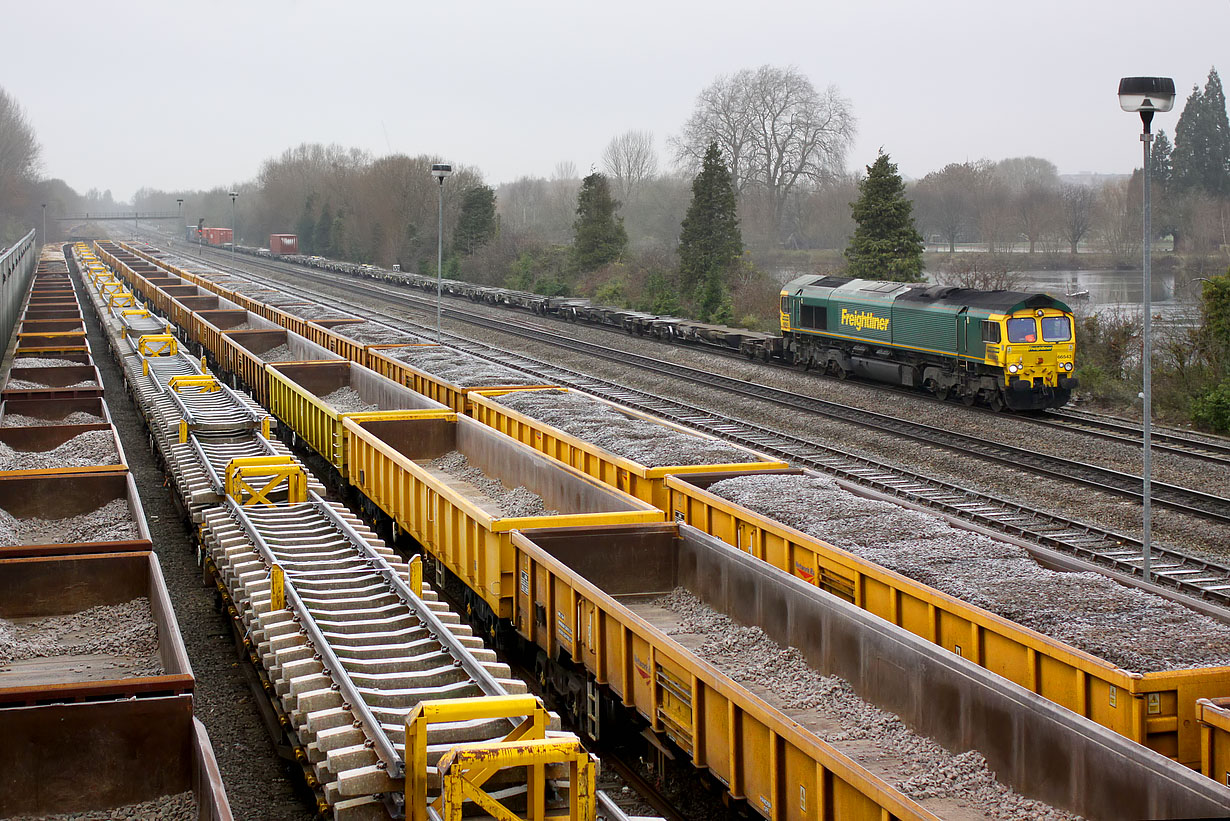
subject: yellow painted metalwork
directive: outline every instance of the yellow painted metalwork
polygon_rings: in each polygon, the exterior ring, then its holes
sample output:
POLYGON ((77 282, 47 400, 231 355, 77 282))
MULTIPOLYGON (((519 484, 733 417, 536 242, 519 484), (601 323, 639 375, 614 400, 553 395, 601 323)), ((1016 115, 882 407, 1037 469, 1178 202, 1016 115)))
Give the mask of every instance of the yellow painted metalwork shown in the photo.
POLYGON ((179 392, 184 388, 195 387, 205 392, 215 392, 221 390, 221 385, 213 375, 201 375, 185 374, 174 376, 169 380, 168 385, 173 391, 179 392))
POLYGON ((180 444, 187 443, 189 431, 187 420, 181 418, 179 422, 179 438, 178 440, 180 444))
POLYGON ((277 564, 273 564, 271 568, 270 580, 271 582, 271 608, 274 610, 282 610, 286 608, 285 582, 285 577, 284 572, 281 566, 277 564))
POLYGON ((266 415, 262 417, 260 425, 261 425, 260 430, 261 436, 267 440, 272 440, 271 428, 272 422, 272 416, 266 415))
POLYGON ((121 292, 114 292, 109 295, 107 301, 108 308, 115 309, 113 308, 132 307, 136 305, 136 298, 130 291, 123 291, 121 292))
POLYGON ((143 308, 126 308, 121 311, 121 316, 134 316, 146 318, 150 316, 150 310, 143 308))
MULTIPOLYGON (((665 477, 674 474, 783 469, 789 467, 787 463, 742 446, 732 445, 747 454, 743 461, 731 463, 649 467, 620 456, 496 401, 495 397, 522 390, 540 390, 536 388, 473 391, 469 395, 469 415, 478 421, 618 489, 665 510, 669 504, 669 492, 665 485, 665 477)), ((696 437, 698 444, 713 441, 712 437, 659 418, 597 397, 575 392, 627 416, 653 423, 682 434, 696 437)), ((552 388, 561 391, 570 392, 568 388, 552 388)))
POLYGON ((409 585, 416 596, 422 597, 423 591, 423 576, 422 559, 421 555, 416 555, 411 558, 408 571, 409 579, 409 585))
POLYGON ((268 456, 264 457, 244 457, 231 460, 226 467, 225 488, 227 495, 243 506, 260 504, 272 506, 274 502, 268 496, 285 483, 288 504, 303 503, 307 497, 307 482, 302 468, 289 456, 268 456), (249 480, 255 477, 266 482, 259 489, 249 480))
POLYGON ((529 694, 423 701, 408 715, 405 726, 406 774, 405 782, 406 814, 408 821, 428 821, 430 809, 448 821, 460 821, 465 803, 474 802, 494 818, 509 821, 561 819, 592 821, 596 816, 594 780, 595 764, 574 734, 558 734, 547 738, 550 716, 540 699, 529 694), (433 799, 428 794, 428 731, 432 724, 500 719, 521 719, 501 741, 459 744, 446 751, 437 764, 441 780, 441 793, 433 799), (514 813, 483 789, 483 785, 500 771, 524 767, 527 785, 527 810, 524 816, 514 813), (547 815, 545 804, 547 769, 548 764, 568 764, 569 776, 568 813, 547 815))
POLYGON ((667 477, 671 498, 668 510, 676 521, 687 523, 751 555, 922 637, 1101 725, 1193 768, 1200 765, 1199 737, 1195 717, 1197 699, 1230 692, 1230 666, 1134 673, 1072 646, 884 568, 690 483, 687 476, 667 477))
MULTIPOLYGON (((138 341, 137 352, 143 356, 159 357, 164 356, 175 356, 178 352, 178 343, 175 337, 169 334, 148 334, 140 337, 138 341)), ((148 310, 144 313, 148 316, 148 310)))

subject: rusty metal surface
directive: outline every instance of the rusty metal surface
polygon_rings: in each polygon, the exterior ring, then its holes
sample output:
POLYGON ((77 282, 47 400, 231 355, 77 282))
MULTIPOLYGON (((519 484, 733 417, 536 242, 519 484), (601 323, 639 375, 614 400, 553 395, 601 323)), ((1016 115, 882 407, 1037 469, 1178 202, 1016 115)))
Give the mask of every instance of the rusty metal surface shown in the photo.
POLYGON ((208 738, 192 717, 192 697, 186 696, 0 709, 0 795, 0 816, 84 812, 137 803, 190 790, 196 794, 201 821, 233 821, 208 738))

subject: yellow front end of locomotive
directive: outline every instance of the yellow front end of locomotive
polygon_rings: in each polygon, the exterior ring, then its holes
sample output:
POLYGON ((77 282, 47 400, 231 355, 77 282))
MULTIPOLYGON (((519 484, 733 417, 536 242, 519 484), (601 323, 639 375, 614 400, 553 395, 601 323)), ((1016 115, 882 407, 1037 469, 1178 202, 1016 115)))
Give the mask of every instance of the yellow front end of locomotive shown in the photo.
POLYGON ((1055 309, 1033 309, 1014 312, 1010 315, 991 316, 990 320, 998 327, 998 340, 988 342, 986 349, 986 363, 1003 369, 1004 385, 1023 384, 1033 387, 1057 387, 1061 378, 1072 376, 1074 368, 1075 336, 1072 315, 1055 309))

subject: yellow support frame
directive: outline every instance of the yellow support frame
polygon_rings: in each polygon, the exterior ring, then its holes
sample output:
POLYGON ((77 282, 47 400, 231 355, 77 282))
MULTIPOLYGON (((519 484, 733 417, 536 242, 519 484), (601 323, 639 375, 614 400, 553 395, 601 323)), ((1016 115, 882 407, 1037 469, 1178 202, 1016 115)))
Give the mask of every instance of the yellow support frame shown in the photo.
POLYGON ((144 308, 129 308, 121 310, 121 316, 136 316, 145 318, 150 316, 149 310, 144 308))
MULTIPOLYGON (((139 338, 137 349, 138 353, 144 356, 175 356, 178 352, 178 342, 174 336, 169 334, 147 334, 139 338)), ((134 309, 130 311, 124 311, 125 315, 132 313, 148 316, 148 312, 143 309, 134 309)))
POLYGON ((185 374, 172 377, 167 384, 172 391, 179 392, 184 388, 196 387, 207 393, 221 391, 221 385, 213 375, 203 375, 185 374))
POLYGON ((405 728, 406 771, 405 789, 407 821, 427 821, 429 807, 447 821, 460 821, 465 803, 474 802, 494 818, 504 821, 524 821, 481 787, 500 770, 525 767, 527 782, 527 821, 592 821, 596 818, 594 762, 575 735, 567 734, 546 738, 550 717, 540 698, 529 695, 502 696, 450 699, 419 703, 407 718, 405 728), (455 745, 440 758, 438 768, 441 778, 441 794, 432 802, 428 795, 428 733, 430 724, 524 717, 503 740, 455 745), (568 813, 548 815, 545 806, 547 764, 568 764, 570 777, 568 813))
POLYGON ((137 304, 135 296, 130 291, 123 291, 119 292, 112 292, 108 297, 108 308, 112 309, 119 308, 133 307, 137 304))
POLYGON ((225 486, 226 494, 243 507, 260 504, 270 506, 276 504, 269 499, 269 494, 285 482, 287 491, 287 505, 305 502, 307 498, 307 482, 303 471, 290 456, 269 456, 265 457, 244 457, 231 460, 226 467, 225 486), (269 480, 259 489, 248 480, 252 475, 269 480))

